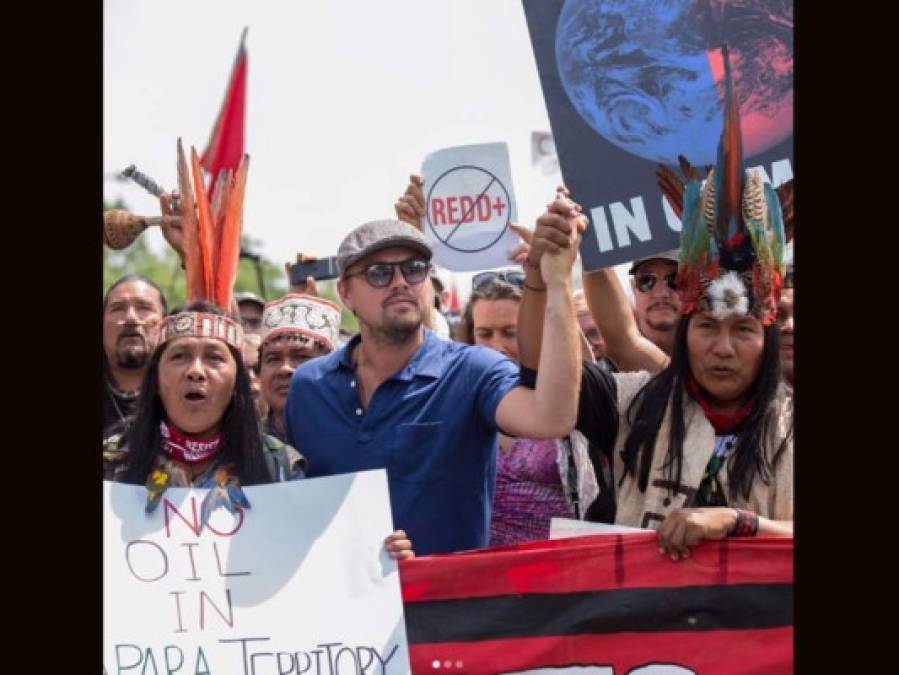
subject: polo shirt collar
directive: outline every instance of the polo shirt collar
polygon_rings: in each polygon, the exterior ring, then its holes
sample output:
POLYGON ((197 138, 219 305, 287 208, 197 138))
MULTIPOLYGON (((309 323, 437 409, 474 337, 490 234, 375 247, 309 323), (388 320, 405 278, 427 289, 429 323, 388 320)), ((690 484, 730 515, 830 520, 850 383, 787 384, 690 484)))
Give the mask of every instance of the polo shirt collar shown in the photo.
MULTIPOLYGON (((423 343, 410 360, 402 369, 391 378, 402 381, 411 381, 414 377, 419 376, 434 378, 439 378, 443 370, 442 361, 439 354, 441 340, 430 330, 425 327, 423 343)), ((334 360, 332 368, 342 367, 351 371, 356 370, 352 358, 352 353, 361 341, 361 334, 355 334, 342 349, 338 359, 334 360)))

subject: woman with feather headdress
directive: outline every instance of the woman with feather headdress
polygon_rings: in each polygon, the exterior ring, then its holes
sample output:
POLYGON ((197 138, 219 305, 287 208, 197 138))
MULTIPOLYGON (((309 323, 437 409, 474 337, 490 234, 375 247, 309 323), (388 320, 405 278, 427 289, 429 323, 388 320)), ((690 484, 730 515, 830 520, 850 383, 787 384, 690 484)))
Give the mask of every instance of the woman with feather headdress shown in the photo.
MULTIPOLYGON (((242 487, 304 478, 307 461, 292 447, 261 431, 242 354, 243 331, 238 320, 229 314, 237 269, 244 194, 249 157, 245 155, 236 172, 224 172, 216 182, 211 201, 206 198, 197 152, 191 148, 192 185, 180 140, 177 145, 181 219, 177 247, 184 263, 189 301, 185 309, 166 318, 161 325, 159 342, 149 361, 136 412, 123 433, 111 437, 104 442, 104 479, 146 486, 146 511, 154 511, 168 487, 210 488, 201 505, 201 522, 205 524, 214 510, 222 506, 232 512, 251 507, 242 487)), ((395 558, 412 557, 411 544, 400 530, 387 537, 387 551, 395 558)))
MULTIPOLYGON (((725 122, 716 165, 703 186, 696 172, 683 160, 686 185, 667 169, 660 169, 660 187, 683 220, 677 284, 684 303, 671 357, 640 335, 613 269, 584 273, 584 290, 593 316, 608 344, 645 370, 612 375, 585 363, 576 428, 594 443, 613 437, 601 445, 613 467, 617 491, 615 523, 657 530, 660 550, 675 559, 684 558, 699 540, 758 534, 792 535, 793 501, 793 436, 791 395, 781 378, 777 308, 783 277, 784 215, 777 191, 743 168, 738 110, 732 87, 729 59, 725 48, 725 122)), ((583 226, 581 208, 562 187, 555 200, 539 218, 530 255, 533 264, 544 251, 556 251, 573 227, 583 226)), ((533 366, 539 355, 539 331, 525 317, 541 316, 541 295, 525 293, 519 329, 521 363, 533 366)), ((528 286, 539 286, 539 266, 530 268, 528 286)))

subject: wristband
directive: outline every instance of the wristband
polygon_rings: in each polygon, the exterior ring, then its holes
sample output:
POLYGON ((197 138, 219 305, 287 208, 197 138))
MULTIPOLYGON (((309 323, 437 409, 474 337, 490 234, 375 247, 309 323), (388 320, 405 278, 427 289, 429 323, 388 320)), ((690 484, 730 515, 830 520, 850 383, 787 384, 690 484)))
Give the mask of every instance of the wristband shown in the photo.
POLYGON ((525 282, 523 282, 523 287, 529 290, 536 292, 546 292, 546 288, 537 288, 529 285, 525 282))
POLYGON ((736 521, 729 534, 729 536, 735 537, 756 536, 759 528, 759 516, 749 511, 735 509, 737 516, 736 521))

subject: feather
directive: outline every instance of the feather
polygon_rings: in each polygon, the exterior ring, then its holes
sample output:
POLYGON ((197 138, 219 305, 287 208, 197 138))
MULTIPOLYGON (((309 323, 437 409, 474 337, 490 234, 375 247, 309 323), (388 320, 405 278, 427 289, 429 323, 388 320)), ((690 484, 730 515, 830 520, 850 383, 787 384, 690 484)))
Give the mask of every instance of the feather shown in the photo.
POLYGON ((178 166, 178 178, 181 207, 184 261, 187 298, 188 303, 204 299, 203 278, 202 265, 198 239, 198 229, 193 189, 191 185, 189 172, 180 137, 177 142, 178 166))
POLYGON ((726 44, 722 48, 725 72, 725 115, 723 132, 719 143, 715 176, 715 225, 717 230, 719 243, 727 250, 733 249, 740 244, 744 237, 745 227, 742 216, 742 199, 745 177, 743 163, 739 108, 733 89, 733 81, 728 48, 726 44))
POLYGON ((226 490, 218 485, 209 490, 202 502, 201 509, 200 527, 206 527, 211 516, 214 511, 221 506, 225 506, 231 512, 233 508, 229 508, 230 504, 226 490))
MULTIPOLYGON (((213 261, 220 260, 221 239, 223 227, 224 213, 224 205, 227 200, 232 178, 230 170, 221 170, 214 184, 212 194, 211 211, 212 221, 214 225, 214 231, 212 251, 212 257, 213 261)), ((218 269, 217 261, 214 266, 216 270, 218 269)))
POLYGON ((213 242, 213 227, 208 200, 205 193, 201 167, 195 148, 191 147, 191 164, 195 194, 198 207, 198 239, 202 268, 204 294, 203 299, 212 300, 213 294, 215 270, 213 266, 212 254, 213 242))
POLYGON ((232 477, 227 481, 226 491, 233 505, 246 509, 250 509, 250 503, 240 486, 236 477, 232 477))
POLYGON ((664 196, 667 200, 673 211, 678 218, 682 218, 683 206, 683 202, 684 182, 676 173, 666 166, 662 164, 658 164, 656 168, 656 176, 657 182, 664 196))
POLYGON ((224 208, 224 212, 221 236, 221 245, 216 262, 217 268, 216 282, 214 299, 217 305, 227 310, 230 309, 233 287, 237 274, 239 260, 243 207, 249 160, 249 156, 245 154, 242 159, 235 174, 232 178, 232 182, 224 208))
POLYGON ((146 482, 147 500, 145 507, 145 512, 149 514, 153 512, 160 502, 162 496, 170 484, 170 476, 165 470, 158 468, 152 470, 146 482))
MULTIPOLYGON (((705 177, 700 177, 695 169, 683 155, 678 155, 678 161, 680 168, 686 182, 693 181, 701 182, 705 177)), ((706 174, 707 174, 711 167, 707 167, 706 174)))
POLYGON ((794 178, 789 180, 776 188, 777 194, 781 208, 786 242, 792 241, 794 234, 794 220, 793 216, 794 208, 794 178))

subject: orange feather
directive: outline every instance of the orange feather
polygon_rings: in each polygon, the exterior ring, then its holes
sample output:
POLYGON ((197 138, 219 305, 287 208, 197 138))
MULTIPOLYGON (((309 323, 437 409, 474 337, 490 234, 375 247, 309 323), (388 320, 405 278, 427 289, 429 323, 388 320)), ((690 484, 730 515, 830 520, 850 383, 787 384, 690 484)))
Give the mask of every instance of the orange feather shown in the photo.
POLYGON ((198 242, 197 221, 193 191, 180 137, 177 143, 178 165, 178 179, 181 207, 184 262, 186 282, 187 299, 188 303, 204 299, 202 264, 198 242))
POLYGON ((213 243, 213 225, 208 202, 205 192, 203 179, 198 156, 195 148, 191 147, 191 163, 194 187, 194 193, 198 207, 198 238, 204 290, 204 300, 213 301, 215 271, 213 265, 212 255, 213 243))
POLYGON ((232 178, 229 192, 224 207, 224 215, 221 234, 221 245, 217 262, 218 272, 216 279, 215 300, 217 305, 226 309, 230 308, 233 287, 237 274, 239 259, 243 206, 249 160, 249 156, 245 154, 242 158, 236 173, 232 178))
POLYGON ((220 259, 221 243, 224 215, 224 205, 227 201, 227 197, 233 181, 231 170, 221 170, 215 182, 212 197, 211 212, 214 231, 212 252, 212 256, 216 270, 218 267, 218 262, 220 259))

